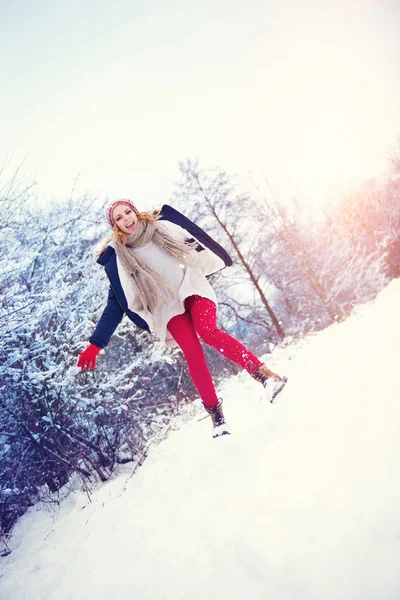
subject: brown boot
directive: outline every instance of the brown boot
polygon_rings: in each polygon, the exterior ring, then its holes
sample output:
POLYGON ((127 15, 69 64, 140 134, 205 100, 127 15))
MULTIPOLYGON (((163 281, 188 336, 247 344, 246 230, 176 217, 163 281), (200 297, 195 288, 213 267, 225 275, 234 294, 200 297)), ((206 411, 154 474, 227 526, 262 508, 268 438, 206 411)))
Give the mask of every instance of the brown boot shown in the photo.
POLYGON ((273 403, 278 395, 283 389, 286 384, 288 379, 284 376, 280 376, 272 371, 265 364, 261 364, 252 376, 254 378, 261 383, 266 391, 267 397, 269 402, 273 403))
POLYGON ((222 409, 222 405, 221 401, 211 408, 205 407, 205 410, 210 414, 213 426, 213 438, 215 438, 224 435, 229 435, 230 433, 227 426, 222 409))

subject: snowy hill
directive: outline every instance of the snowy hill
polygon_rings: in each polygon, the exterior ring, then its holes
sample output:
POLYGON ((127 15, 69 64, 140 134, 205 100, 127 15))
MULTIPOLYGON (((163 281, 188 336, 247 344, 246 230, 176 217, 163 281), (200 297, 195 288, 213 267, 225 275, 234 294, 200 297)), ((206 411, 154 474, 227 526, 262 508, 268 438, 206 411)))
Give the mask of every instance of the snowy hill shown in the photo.
POLYGON ((275 406, 260 402, 260 386, 245 373, 228 381, 221 391, 232 435, 212 441, 210 419, 194 418, 150 452, 150 456, 132 478, 129 469, 94 492, 90 503, 84 491, 77 491, 64 502, 56 516, 39 508, 32 509, 17 523, 12 540, 13 553, 1 561, 0 597, 5 600, 204 600, 218 598, 262 600, 392 600, 400 598, 400 320, 400 280, 395 280, 372 302, 361 307, 346 321, 309 336, 297 345, 276 351, 270 365, 289 376, 288 386, 275 406))

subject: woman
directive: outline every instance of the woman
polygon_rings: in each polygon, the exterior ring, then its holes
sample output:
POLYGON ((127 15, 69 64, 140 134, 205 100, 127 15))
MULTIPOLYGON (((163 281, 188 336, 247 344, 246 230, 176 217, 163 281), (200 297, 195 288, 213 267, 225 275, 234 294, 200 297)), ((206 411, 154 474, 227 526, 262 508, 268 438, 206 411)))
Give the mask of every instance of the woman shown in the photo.
POLYGON ((225 356, 248 371, 250 375, 263 384, 272 402, 285 385, 287 378, 278 376, 235 339, 218 329, 216 323, 217 301, 214 291, 206 277, 224 267, 232 265, 232 260, 223 248, 194 223, 170 206, 164 205, 160 211, 153 214, 139 211, 129 199, 118 199, 108 207, 106 215, 114 234, 96 262, 104 266, 110 281, 108 301, 87 348, 80 355, 77 365, 83 369, 95 368, 97 354, 106 346, 125 313, 139 327, 156 333, 167 347, 180 346, 187 360, 189 371, 201 398, 206 411, 211 415, 213 426, 213 438, 229 433, 224 417, 221 404, 217 396, 198 336, 225 356))

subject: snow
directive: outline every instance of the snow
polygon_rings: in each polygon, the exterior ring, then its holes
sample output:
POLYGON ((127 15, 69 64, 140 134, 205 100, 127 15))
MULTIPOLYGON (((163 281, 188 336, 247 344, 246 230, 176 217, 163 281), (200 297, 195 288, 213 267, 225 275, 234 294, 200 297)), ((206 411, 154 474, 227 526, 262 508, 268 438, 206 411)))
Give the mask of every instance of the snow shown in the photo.
POLYGON ((393 600, 400 597, 400 483, 397 470, 400 462, 400 325, 398 317, 400 302, 400 280, 395 280, 372 302, 358 308, 348 320, 303 338, 299 343, 274 350, 269 366, 290 377, 287 386, 275 406, 261 401, 262 387, 245 373, 229 380, 220 391, 232 435, 212 440, 210 418, 204 419, 202 411, 159 445, 153 446, 148 459, 132 477, 132 466, 126 465, 119 476, 101 486, 89 497, 82 489, 68 496, 55 515, 39 506, 31 509, 16 525, 11 542, 13 552, 1 561, 0 598, 8 600, 132 600, 204 600, 216 598, 270 600, 393 600))

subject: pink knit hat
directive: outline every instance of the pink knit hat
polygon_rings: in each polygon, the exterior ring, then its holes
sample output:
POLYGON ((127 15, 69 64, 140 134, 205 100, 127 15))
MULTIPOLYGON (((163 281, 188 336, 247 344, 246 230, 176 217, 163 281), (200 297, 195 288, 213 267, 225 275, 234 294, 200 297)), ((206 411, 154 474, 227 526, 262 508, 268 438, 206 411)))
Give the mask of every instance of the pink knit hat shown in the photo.
POLYGON ((139 212, 135 205, 134 206, 133 202, 128 199, 117 199, 110 204, 106 210, 106 217, 112 228, 114 224, 112 216, 113 211, 116 206, 122 204, 122 205, 126 205, 132 208, 133 211, 137 214, 139 214, 139 212))

